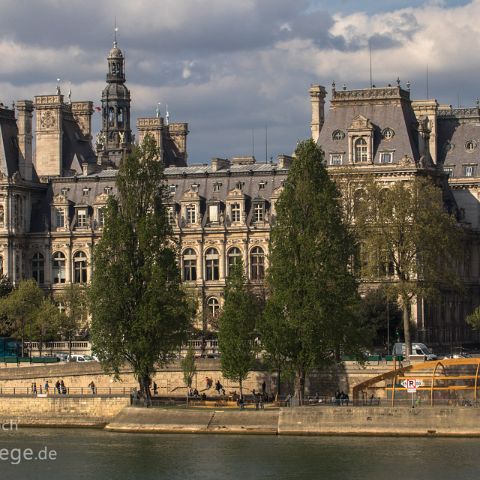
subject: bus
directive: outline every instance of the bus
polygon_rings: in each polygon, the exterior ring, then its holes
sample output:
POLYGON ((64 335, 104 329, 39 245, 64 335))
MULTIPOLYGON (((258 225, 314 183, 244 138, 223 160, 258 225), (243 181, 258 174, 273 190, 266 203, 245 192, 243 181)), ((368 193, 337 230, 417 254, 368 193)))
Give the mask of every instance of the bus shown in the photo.
POLYGON ((15 358, 21 356, 21 342, 13 338, 5 337, 0 337, 0 358, 15 358))

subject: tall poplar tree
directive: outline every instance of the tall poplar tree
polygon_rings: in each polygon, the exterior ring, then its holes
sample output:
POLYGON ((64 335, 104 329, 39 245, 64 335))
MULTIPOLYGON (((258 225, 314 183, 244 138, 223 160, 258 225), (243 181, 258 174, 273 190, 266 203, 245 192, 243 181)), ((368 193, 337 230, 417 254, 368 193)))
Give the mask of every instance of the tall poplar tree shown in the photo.
POLYGON ((460 289, 460 279, 458 273, 458 262, 461 257, 461 248, 464 235, 453 213, 448 211, 442 189, 429 177, 416 177, 408 181, 399 181, 386 184, 370 178, 362 183, 356 184, 357 192, 354 208, 355 227, 361 244, 360 253, 360 270, 364 279, 382 280, 390 299, 398 299, 403 315, 403 328, 407 357, 411 351, 411 315, 412 303, 420 298, 435 299, 442 291, 460 289))
POLYGON ((181 284, 179 270, 176 263, 176 247, 166 213, 166 186, 162 165, 154 139, 148 135, 141 145, 135 147, 132 154, 123 159, 116 181, 119 196, 111 196, 107 205, 105 223, 102 237, 94 251, 94 274, 89 292, 90 310, 92 316, 91 331, 93 350, 107 370, 118 376, 121 366, 126 362, 130 364, 145 396, 149 400, 151 379, 157 364, 162 365, 168 363, 186 340, 192 316, 192 312, 181 284))
POLYGON ((262 345, 268 353, 278 359, 283 359, 295 373, 295 395, 299 402, 303 401, 306 374, 334 361, 341 353, 357 353, 364 340, 364 333, 355 309, 358 305, 357 283, 351 271, 350 262, 356 248, 355 239, 345 224, 339 201, 339 192, 335 184, 329 177, 323 163, 323 153, 311 139, 298 144, 295 158, 282 192, 276 206, 276 223, 272 229, 268 277, 270 296, 260 327, 262 345))
POLYGON ((257 299, 248 287, 244 271, 243 263, 239 262, 231 268, 226 285, 224 306, 219 319, 219 325, 218 338, 222 373, 225 378, 239 382, 240 396, 243 397, 243 382, 247 377, 254 365, 256 349, 255 340, 255 330, 259 311, 257 299))

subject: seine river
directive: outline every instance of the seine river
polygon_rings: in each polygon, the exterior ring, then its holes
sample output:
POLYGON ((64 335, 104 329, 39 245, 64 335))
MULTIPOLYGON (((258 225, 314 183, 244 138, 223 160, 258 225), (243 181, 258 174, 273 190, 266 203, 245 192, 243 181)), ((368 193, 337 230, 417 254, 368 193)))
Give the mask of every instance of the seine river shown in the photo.
POLYGON ((0 431, 0 479, 97 480, 204 479, 281 480, 286 479, 365 480, 467 480, 480 478, 480 439, 390 438, 346 437, 286 437, 264 436, 122 434, 93 430, 69 429, 22 429, 15 432, 0 431), (47 457, 47 460, 19 460, 19 455, 30 454, 29 448, 34 456, 47 457))

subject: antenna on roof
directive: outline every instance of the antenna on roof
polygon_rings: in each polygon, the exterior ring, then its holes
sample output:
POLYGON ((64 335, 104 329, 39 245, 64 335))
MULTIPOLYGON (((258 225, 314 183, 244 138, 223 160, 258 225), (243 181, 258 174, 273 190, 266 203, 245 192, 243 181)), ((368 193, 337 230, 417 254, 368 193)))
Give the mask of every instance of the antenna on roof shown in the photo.
POLYGON ((371 43, 371 39, 370 37, 368 41, 369 49, 369 64, 370 82, 370 88, 374 87, 373 86, 372 69, 372 54, 371 43))
POLYGON ((429 98, 429 67, 427 62, 426 69, 426 94, 428 100, 429 98))
POLYGON ((55 79, 57 80, 57 88, 56 86, 57 95, 60 95, 61 94, 60 83, 61 79, 59 78, 55 79))
POLYGON ((114 26, 114 47, 117 47, 117 35, 118 29, 116 21, 116 17, 115 15, 114 26))
POLYGON ((252 128, 252 157, 256 156, 255 155, 255 141, 254 128, 252 128))
POLYGON ((265 163, 269 162, 268 161, 268 128, 266 124, 265 126, 265 163))

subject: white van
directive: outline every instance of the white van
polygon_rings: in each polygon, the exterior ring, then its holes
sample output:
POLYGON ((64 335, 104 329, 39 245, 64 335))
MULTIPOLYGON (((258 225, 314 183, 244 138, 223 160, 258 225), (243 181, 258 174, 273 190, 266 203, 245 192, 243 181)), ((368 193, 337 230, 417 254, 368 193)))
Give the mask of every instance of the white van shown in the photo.
POLYGON ((71 355, 69 361, 72 362, 88 362, 95 361, 86 355, 80 355, 74 354, 76 355, 71 355))
MULTIPOLYGON (((413 342, 411 345, 411 357, 415 358, 421 357, 427 360, 436 360, 438 357, 430 351, 426 345, 422 343, 413 342)), ((406 356, 406 352, 405 343, 395 343, 392 351, 392 355, 397 356, 406 356)))

